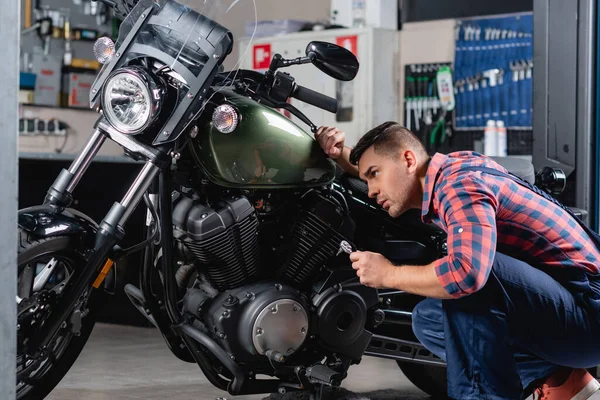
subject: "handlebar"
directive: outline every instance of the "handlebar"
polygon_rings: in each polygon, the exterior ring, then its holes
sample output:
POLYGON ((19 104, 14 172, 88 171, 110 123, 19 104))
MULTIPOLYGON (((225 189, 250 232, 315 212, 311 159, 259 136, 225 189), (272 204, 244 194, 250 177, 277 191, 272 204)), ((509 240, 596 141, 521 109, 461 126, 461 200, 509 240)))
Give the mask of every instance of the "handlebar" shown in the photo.
POLYGON ((337 99, 324 95, 320 93, 299 85, 296 85, 294 90, 291 96, 299 100, 335 114, 338 110, 339 106, 339 102, 337 99))
POLYGON ((233 86, 237 92, 241 92, 269 107, 285 109, 305 123, 310 126, 312 131, 316 132, 318 127, 313 123, 298 109, 286 101, 291 97, 333 113, 337 113, 339 105, 338 100, 314 91, 305 87, 295 84, 293 77, 287 74, 279 75, 275 85, 262 73, 252 70, 239 69, 227 72, 221 72, 216 75, 215 86, 233 86))

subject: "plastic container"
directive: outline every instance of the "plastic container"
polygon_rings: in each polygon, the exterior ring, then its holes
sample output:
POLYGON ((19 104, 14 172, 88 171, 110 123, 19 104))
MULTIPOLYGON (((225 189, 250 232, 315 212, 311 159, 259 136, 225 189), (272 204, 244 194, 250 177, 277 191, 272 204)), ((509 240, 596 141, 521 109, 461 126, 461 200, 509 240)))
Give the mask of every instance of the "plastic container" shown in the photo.
POLYGON ((498 138, 496 126, 496 121, 492 120, 488 120, 486 126, 484 130, 484 154, 487 156, 498 156, 498 138))
POLYGON ((364 27, 366 24, 367 11, 366 10, 366 0, 353 0, 352 12, 353 14, 353 28, 359 28, 364 27))
POLYGON ((498 142, 497 148, 498 156, 503 157, 509 156, 508 154, 507 131, 503 120, 496 121, 497 139, 497 144, 498 142))

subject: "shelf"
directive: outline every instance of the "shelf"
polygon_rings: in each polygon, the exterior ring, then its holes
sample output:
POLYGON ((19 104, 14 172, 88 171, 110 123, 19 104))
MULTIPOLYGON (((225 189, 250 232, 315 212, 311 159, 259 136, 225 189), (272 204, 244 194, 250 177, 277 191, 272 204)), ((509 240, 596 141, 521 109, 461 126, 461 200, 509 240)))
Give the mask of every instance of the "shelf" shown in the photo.
POLYGON ((24 107, 38 108, 55 109, 63 110, 68 111, 75 111, 90 112, 98 114, 94 109, 88 108, 83 108, 65 107, 61 106, 41 105, 31 104, 19 103, 19 106, 24 107))
MULTIPOLYGON (((70 161, 74 160, 77 154, 49 153, 23 152, 19 152, 19 159, 37 160, 60 161, 70 161)), ((122 156, 111 156, 99 155, 94 158, 94 162, 119 163, 136 163, 143 164, 143 161, 135 161, 128 157, 122 156)))

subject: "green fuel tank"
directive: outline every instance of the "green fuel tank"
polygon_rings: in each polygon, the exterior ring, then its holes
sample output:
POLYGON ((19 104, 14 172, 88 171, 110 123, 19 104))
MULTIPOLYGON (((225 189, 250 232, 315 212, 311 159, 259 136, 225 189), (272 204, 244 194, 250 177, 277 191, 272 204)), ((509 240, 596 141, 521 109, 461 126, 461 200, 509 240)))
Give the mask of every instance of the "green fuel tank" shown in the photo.
POLYGON ((210 181, 221 186, 235 188, 252 188, 256 189, 273 188, 305 188, 324 185, 334 181, 336 168, 335 164, 322 150, 312 136, 280 113, 227 89, 214 95, 204 112, 204 116, 197 125, 198 131, 196 137, 190 140, 190 151, 195 161, 210 181), (238 125, 231 133, 223 133, 216 128, 212 117, 215 110, 219 105, 229 105, 234 107, 239 117, 238 125))

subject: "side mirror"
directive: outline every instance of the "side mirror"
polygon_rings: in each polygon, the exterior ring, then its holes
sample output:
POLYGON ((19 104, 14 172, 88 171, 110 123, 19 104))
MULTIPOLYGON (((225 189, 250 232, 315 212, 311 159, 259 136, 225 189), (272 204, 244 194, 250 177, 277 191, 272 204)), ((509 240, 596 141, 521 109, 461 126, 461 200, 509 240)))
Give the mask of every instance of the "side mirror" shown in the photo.
POLYGON ((345 81, 350 81, 354 79, 358 72, 359 68, 359 62, 352 52, 340 46, 331 43, 316 41, 309 43, 306 49, 306 55, 316 67, 328 75, 338 80, 345 81))

